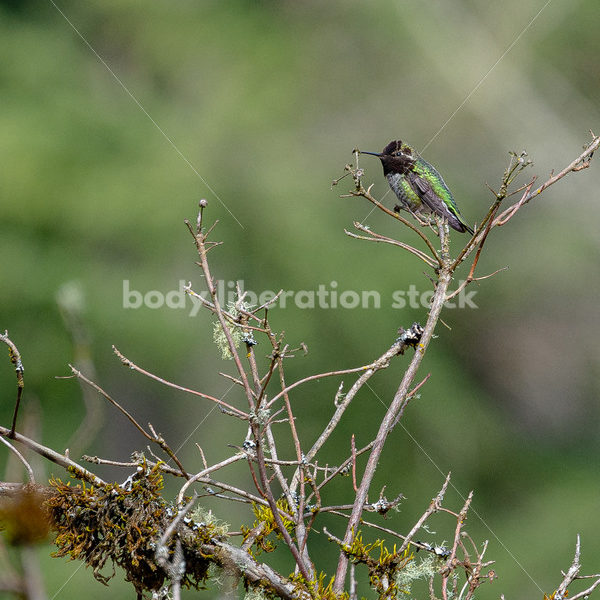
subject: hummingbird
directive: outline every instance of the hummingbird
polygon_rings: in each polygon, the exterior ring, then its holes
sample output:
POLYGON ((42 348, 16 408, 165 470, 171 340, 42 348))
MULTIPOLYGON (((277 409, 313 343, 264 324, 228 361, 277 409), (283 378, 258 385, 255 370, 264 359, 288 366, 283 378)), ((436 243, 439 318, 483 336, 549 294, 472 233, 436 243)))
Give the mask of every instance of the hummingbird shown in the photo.
POLYGON ((381 153, 369 152, 360 152, 378 157, 382 164, 384 174, 390 187, 394 192, 401 204, 400 208, 404 208, 414 215, 423 212, 433 212, 447 219, 450 226, 460 232, 469 232, 472 236, 474 231, 465 221, 461 215, 450 190, 437 170, 420 156, 413 148, 399 140, 395 140, 385 146, 381 153))

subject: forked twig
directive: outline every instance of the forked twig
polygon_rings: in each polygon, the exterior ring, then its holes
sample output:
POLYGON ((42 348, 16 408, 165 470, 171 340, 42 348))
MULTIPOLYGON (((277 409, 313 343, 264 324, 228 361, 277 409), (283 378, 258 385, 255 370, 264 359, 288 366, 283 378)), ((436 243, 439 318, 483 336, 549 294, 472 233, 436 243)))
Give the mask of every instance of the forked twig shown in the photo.
POLYGON ((103 389, 85 376, 78 370, 73 365, 69 365, 72 371, 74 376, 84 382, 95 390, 122 413, 146 439, 155 443, 174 461, 184 477, 188 478, 189 476, 175 453, 166 442, 163 437, 157 434, 154 430, 151 424, 149 424, 150 434, 145 430, 127 410, 123 407, 103 389))

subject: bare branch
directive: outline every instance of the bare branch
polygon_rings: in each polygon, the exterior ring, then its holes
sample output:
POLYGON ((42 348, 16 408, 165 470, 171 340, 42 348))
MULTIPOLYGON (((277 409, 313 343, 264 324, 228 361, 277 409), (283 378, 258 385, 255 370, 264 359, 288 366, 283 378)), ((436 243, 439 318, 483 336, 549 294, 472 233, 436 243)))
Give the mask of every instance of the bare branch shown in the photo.
MULTIPOLYGON (((25 467, 26 471, 27 471, 29 480, 31 483, 35 483, 35 479, 32 467, 21 453, 7 440, 0 436, 0 442, 4 443, 9 449, 19 460, 25 467)), ((14 436, 14 431, 11 431, 8 437, 14 436)))
POLYGON ((17 417, 24 385, 24 379, 23 377, 24 369, 20 353, 17 347, 8 336, 8 331, 5 331, 5 333, 0 335, 0 341, 6 344, 9 350, 9 357, 12 364, 14 365, 17 379, 17 395, 15 405, 10 433, 8 437, 13 438, 15 433, 17 417))
POLYGON ((344 230, 345 234, 355 239, 385 243, 402 248, 406 250, 421 259, 430 267, 435 268, 438 266, 436 262, 423 252, 405 243, 374 232, 367 227, 358 222, 354 222, 354 226, 355 228, 368 234, 367 236, 363 236, 344 230))
MULTIPOLYGON (((92 483, 99 488, 107 485, 107 483, 65 455, 60 454, 49 448, 25 436, 15 432, 11 438, 27 447, 43 457, 71 472, 80 479, 92 483)), ((9 437, 10 430, 0 426, 0 435, 9 437)))
MULTIPOLYGON (((346 169, 352 174, 354 180, 356 191, 351 192, 349 196, 357 196, 364 197, 381 211, 394 218, 402 223, 418 235, 428 247, 436 262, 441 266, 441 259, 438 255, 436 250, 431 242, 424 233, 406 219, 403 218, 400 214, 389 209, 373 197, 370 192, 370 187, 366 190, 361 183, 362 169, 354 168, 350 165, 346 165, 346 169)), ((357 166, 358 164, 358 154, 357 157, 357 166)))
POLYGON ((84 382, 91 387, 122 413, 146 439, 153 441, 153 436, 146 431, 127 410, 123 407, 106 392, 102 388, 82 374, 81 372, 72 365, 68 364, 74 376, 84 382))
POLYGON ((69 365, 75 377, 81 380, 94 389, 120 411, 140 432, 144 437, 160 446, 163 451, 176 463, 184 477, 188 477, 187 473, 175 453, 166 442, 163 437, 157 434, 150 423, 149 426, 151 433, 146 432, 144 428, 139 424, 131 414, 98 385, 90 380, 74 367, 69 365))
POLYGON ((413 538, 422 526, 425 521, 434 513, 440 510, 442 503, 450 481, 451 473, 448 474, 440 490, 436 496, 432 498, 429 506, 406 536, 403 543, 400 548, 399 552, 403 552, 412 541, 413 538))
MULTIPOLYGON (((372 480, 388 434, 393 424, 402 414, 406 406, 409 391, 431 339, 446 297, 446 293, 452 277, 452 272, 449 265, 444 265, 439 272, 438 281, 425 327, 416 351, 397 391, 381 423, 373 449, 368 459, 363 478, 357 493, 353 511, 344 538, 344 545, 350 544, 352 537, 357 529, 370 486, 372 480)), ((343 589, 348 562, 348 558, 344 553, 340 553, 333 591, 340 594, 343 589)), ((442 240, 442 256, 446 255, 444 240, 442 240)))
POLYGON ((577 577, 581 568, 580 559, 580 554, 581 546, 579 533, 577 536, 574 558, 570 567, 564 576, 563 580, 557 589, 554 595, 554 600, 564 600, 567 596, 567 588, 577 577))
POLYGON ((466 519, 468 510, 472 501, 473 493, 471 490, 466 500, 463 507, 457 516, 457 523, 455 531, 454 542, 449 557, 446 562, 446 565, 442 571, 442 599, 447 600, 448 596, 447 585, 451 574, 455 567, 457 550, 460 539, 462 528, 466 519))
POLYGON ((522 199, 516 204, 505 210, 496 220, 495 224, 503 224, 511 218, 517 210, 534 198, 538 196, 549 187, 559 181, 572 172, 577 172, 589 167, 592 155, 600 146, 600 136, 596 136, 590 131, 593 139, 580 155, 556 175, 552 175, 540 186, 535 191, 526 193, 522 199))
POLYGON ((113 345, 113 351, 119 358, 123 364, 125 366, 133 370, 162 384, 175 389, 201 397, 224 407, 229 411, 243 420, 248 420, 248 415, 247 414, 224 401, 223 400, 207 394, 178 385, 153 374, 138 366, 125 356, 113 345))
POLYGON ((242 452, 204 469, 198 473, 190 477, 181 488, 177 497, 177 505, 179 506, 182 504, 185 492, 192 484, 203 479, 205 479, 208 474, 218 470, 228 465, 242 460, 246 457, 242 452))

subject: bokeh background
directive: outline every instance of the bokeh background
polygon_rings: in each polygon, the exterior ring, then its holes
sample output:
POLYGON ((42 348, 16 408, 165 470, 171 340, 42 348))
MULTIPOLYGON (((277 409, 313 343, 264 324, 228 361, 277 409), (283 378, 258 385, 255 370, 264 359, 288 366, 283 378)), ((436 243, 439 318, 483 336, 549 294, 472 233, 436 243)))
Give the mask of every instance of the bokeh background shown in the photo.
MULTIPOLYGON (((396 137, 410 142, 441 170, 468 222, 480 221, 492 197, 485 183, 497 188, 510 151, 528 150, 540 179, 574 159, 599 125, 600 10, 596 0, 416 1, 183 1, 0 2, 0 188, 1 200, 0 323, 20 348, 27 371, 21 427, 53 447, 124 460, 145 441, 100 397, 84 398, 76 381, 59 379, 75 361, 142 421, 155 423, 190 468, 201 467, 196 441, 212 461, 225 457, 246 436, 243 428, 205 402, 165 388, 123 368, 110 350, 112 343, 138 364, 169 380, 220 396, 230 387, 217 371, 234 372, 212 343, 212 318, 203 312, 190 317, 191 303, 183 309, 123 308, 123 285, 142 292, 178 290, 182 279, 204 290, 185 218, 195 219, 199 198, 208 199, 207 219, 220 221, 214 235, 225 243, 211 255, 215 276, 226 281, 242 280, 249 290, 313 290, 336 281, 338 290, 379 290, 381 309, 302 309, 292 306, 272 312, 272 323, 293 346, 306 343, 310 352, 289 362, 288 379, 369 362, 393 342, 398 327, 426 319, 426 308, 392 308, 394 290, 431 289, 419 263, 393 248, 351 240, 342 231, 363 219, 375 230, 415 241, 398 224, 356 199, 339 199, 349 183, 331 188, 355 146, 376 151, 396 137)), ((487 557, 496 560, 497 581, 479 590, 480 598, 533 598, 552 591, 572 558, 576 533, 582 533, 584 571, 600 571, 599 416, 599 170, 593 167, 555 185, 488 240, 479 273, 510 268, 474 287, 477 309, 447 310, 428 354, 421 373, 433 375, 388 442, 375 487, 387 483, 389 498, 402 491, 408 498, 388 525, 408 529, 451 470, 454 484, 447 501, 458 509, 469 490, 476 491, 468 529, 476 540, 490 539, 487 557)), ((406 359, 399 359, 357 398, 329 451, 332 463, 346 455, 352 432, 360 445, 370 440, 402 374, 406 359)), ((134 597, 118 572, 109 591, 76 563, 48 558, 49 546, 40 549, 45 585, 51 598, 134 597)), ((309 444, 331 413, 338 378, 308 385, 293 396, 302 435, 309 444)), ((10 424, 15 393, 13 369, 6 358, 0 362, 0 422, 10 424)), ((388 190, 377 160, 365 157, 366 179, 380 197, 388 190)), ((236 528, 252 520, 246 509, 208 504, 236 528)), ((7 478, 22 477, 3 452, 0 465, 7 478)), ((349 480, 331 491, 330 500, 348 498, 349 480)), ((99 467, 101 476, 121 481, 129 473, 99 467)), ((42 477, 61 471, 32 458, 42 477)), ((431 542, 451 539, 441 520, 431 542)), ((224 479, 244 481, 244 467, 223 474, 224 479)), ((328 527, 341 535, 343 523, 331 520, 328 527)), ((226 399, 242 403, 241 394, 232 389, 226 399)), ((175 494, 180 482, 168 482, 167 494, 175 494)), ((319 550, 323 555, 333 550, 324 540, 319 550)), ((465 238, 454 234, 454 252, 465 238)))

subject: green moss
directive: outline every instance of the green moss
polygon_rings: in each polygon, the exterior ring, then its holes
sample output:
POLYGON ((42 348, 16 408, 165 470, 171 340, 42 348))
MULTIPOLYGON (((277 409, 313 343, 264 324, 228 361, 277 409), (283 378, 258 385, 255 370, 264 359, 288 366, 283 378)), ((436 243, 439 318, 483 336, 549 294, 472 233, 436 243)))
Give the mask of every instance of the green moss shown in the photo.
POLYGON ((343 592, 338 595, 333 592, 334 577, 328 578, 326 574, 321 572, 317 578, 313 581, 308 582, 300 575, 294 574, 290 576, 291 580, 302 586, 302 591, 308 591, 312 598, 316 600, 348 600, 349 596, 347 592, 343 592))
MULTIPOLYGON (((143 593, 159 590, 168 576, 156 562, 155 555, 157 541, 173 519, 174 512, 160 494, 163 487, 163 478, 158 465, 149 470, 143 464, 125 487, 111 484, 101 488, 90 487, 84 482, 73 486, 58 479, 51 480, 50 484, 55 492, 46 501, 52 527, 56 532, 54 557, 69 557, 74 560, 81 560, 91 567, 95 578, 105 584, 114 576, 116 566, 124 570, 126 580, 132 583, 140 597, 143 593), (104 570, 109 562, 113 570, 107 574, 104 570)), ((207 577, 210 560, 199 551, 201 545, 216 535, 215 524, 202 526, 189 519, 180 525, 191 531, 183 547, 186 570, 181 582, 182 586, 197 589, 202 588, 207 577)), ((173 554, 176 536, 172 536, 168 546, 169 556, 173 554)))
MULTIPOLYGON (((253 503, 252 508, 256 518, 251 528, 243 526, 241 528, 244 535, 244 543, 258 527, 263 527, 255 538, 253 544, 257 549, 257 555, 262 551, 267 552, 275 551, 276 545, 272 540, 266 538, 274 532, 277 538, 281 539, 281 534, 279 531, 272 512, 269 507, 259 504, 253 503)), ((279 499, 276 504, 281 509, 280 514, 284 526, 289 533, 293 534, 295 526, 292 516, 286 517, 284 513, 289 514, 289 507, 286 499, 279 499)))
POLYGON ((399 593, 406 592, 398 583, 398 577, 411 563, 414 559, 414 555, 411 551, 409 546, 401 552, 397 551, 396 546, 390 551, 384 544, 383 540, 377 540, 368 544, 363 542, 362 535, 359 530, 350 546, 343 549, 351 561, 357 564, 365 564, 368 570, 370 584, 377 592, 380 599, 392 599, 397 597, 399 593), (378 551, 379 556, 372 556, 378 551))

